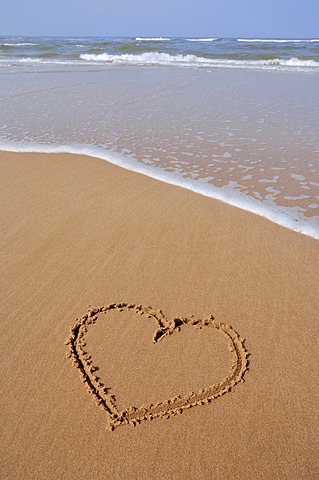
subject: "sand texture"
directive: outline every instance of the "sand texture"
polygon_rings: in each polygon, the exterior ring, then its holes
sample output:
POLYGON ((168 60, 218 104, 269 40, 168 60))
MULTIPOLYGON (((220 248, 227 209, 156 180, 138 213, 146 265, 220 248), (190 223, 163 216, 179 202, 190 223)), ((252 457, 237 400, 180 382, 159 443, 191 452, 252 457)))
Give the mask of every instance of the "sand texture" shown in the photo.
POLYGON ((317 479, 319 469, 318 392, 319 242, 280 227, 262 218, 218 202, 88 157, 62 154, 17 154, 0 152, 0 185, 1 233, 0 237, 1 295, 1 422, 2 430, 0 477, 6 479, 229 479, 233 478, 266 479, 317 479))

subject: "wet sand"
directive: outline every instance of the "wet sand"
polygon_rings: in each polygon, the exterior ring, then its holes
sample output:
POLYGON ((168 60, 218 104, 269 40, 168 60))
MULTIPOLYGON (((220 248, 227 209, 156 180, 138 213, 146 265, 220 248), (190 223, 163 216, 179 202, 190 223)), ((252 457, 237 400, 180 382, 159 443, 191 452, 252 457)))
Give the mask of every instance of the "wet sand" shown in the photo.
POLYGON ((222 203, 88 157, 62 154, 17 154, 0 152, 0 168, 2 329, 1 334, 1 421, 3 432, 1 446, 1 478, 188 479, 234 478, 269 479, 316 478, 318 470, 318 440, 317 326, 319 310, 319 254, 318 241, 278 226, 264 219, 222 203), (66 344, 81 318, 92 321, 80 340, 88 364, 100 369, 88 373, 90 380, 106 387, 104 400, 110 398, 118 411, 134 406, 146 410, 153 404, 161 404, 159 415, 132 415, 129 421, 110 431, 110 416, 100 403, 67 356, 71 346, 66 344), (241 372, 244 382, 238 381, 216 398, 208 388, 223 382, 248 350, 249 369, 241 372), (243 355, 237 355, 215 326, 222 324, 234 331, 243 355), (184 408, 177 396, 181 396, 193 408, 184 408), (140 317, 139 306, 151 306, 140 317), (158 330, 166 335, 154 344, 158 330), (112 313, 100 309, 113 305, 112 313))

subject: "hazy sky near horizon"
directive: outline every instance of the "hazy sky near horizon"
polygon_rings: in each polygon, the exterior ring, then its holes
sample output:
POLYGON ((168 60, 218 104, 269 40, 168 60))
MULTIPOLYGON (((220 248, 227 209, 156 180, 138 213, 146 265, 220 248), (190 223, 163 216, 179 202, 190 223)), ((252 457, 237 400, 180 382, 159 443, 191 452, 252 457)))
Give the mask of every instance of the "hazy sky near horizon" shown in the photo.
POLYGON ((208 36, 217 37, 312 38, 319 38, 319 0, 112 0, 0 0, 0 35, 115 36, 188 36, 201 37, 208 36))

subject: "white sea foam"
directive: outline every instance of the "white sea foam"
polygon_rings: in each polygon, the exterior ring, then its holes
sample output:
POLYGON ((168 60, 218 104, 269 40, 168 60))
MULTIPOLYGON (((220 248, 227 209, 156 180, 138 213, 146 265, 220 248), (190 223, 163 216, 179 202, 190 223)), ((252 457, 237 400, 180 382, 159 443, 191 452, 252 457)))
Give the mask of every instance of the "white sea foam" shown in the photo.
POLYGON ((277 63, 283 66, 293 66, 300 67, 298 66, 305 67, 319 67, 319 62, 312 60, 299 60, 298 58, 294 57, 293 57, 288 60, 286 60, 280 59, 282 60, 277 59, 272 62, 279 62, 277 63))
POLYGON ((146 52, 141 54, 127 54, 113 55, 105 53, 99 54, 80 54, 78 60, 72 60, 30 57, 0 59, 0 67, 4 63, 7 65, 14 64, 12 65, 24 64, 41 66, 42 65, 94 65, 98 64, 103 65, 140 65, 144 66, 151 65, 180 66, 184 67, 225 68, 257 69, 270 70, 306 71, 319 69, 319 62, 312 60, 302 60, 294 57, 289 59, 255 60, 244 60, 216 59, 201 57, 194 55, 184 55, 180 54, 176 55, 160 52, 146 52))
POLYGON ((190 38, 185 40, 188 40, 186 41, 195 42, 211 42, 219 40, 219 38, 190 38))
POLYGON ((112 55, 107 53, 97 54, 83 54, 79 56, 83 60, 108 64, 152 65, 171 65, 194 66, 217 67, 240 68, 252 68, 275 69, 284 67, 303 68, 319 68, 319 62, 311 60, 301 60, 297 58, 284 59, 260 60, 244 60, 214 59, 202 57, 194 55, 171 55, 167 53, 159 52, 147 52, 140 54, 132 54, 112 55))
MULTIPOLYGON (((12 59, 12 64, 16 64, 23 63, 21 64, 40 65, 81 65, 82 63, 76 60, 72 61, 64 60, 52 59, 46 58, 48 59, 42 59, 35 57, 25 57, 21 58, 16 58, 12 59)), ((4 60, 0 58, 0 63, 4 60)), ((4 61, 8 62, 8 58, 4 61)))
POLYGON ((0 43, 0 47, 1 45, 6 46, 26 46, 39 45, 36 43, 0 43))
POLYGON ((113 55, 105 53, 101 54, 84 54, 80 55, 81 59, 90 61, 120 64, 159 64, 163 65, 178 64, 183 64, 190 65, 198 63, 202 63, 207 61, 207 59, 193 55, 171 55, 167 53, 157 52, 146 52, 141 54, 129 54, 113 55))
POLYGON ((319 42, 319 39, 304 39, 306 40, 298 39, 242 39, 240 38, 236 40, 239 42, 259 43, 312 43, 319 42))
POLYGON ((151 42, 158 41, 168 41, 172 40, 170 38, 156 37, 152 37, 146 38, 148 37, 136 37, 135 40, 138 41, 153 41, 151 42))
POLYGON ((223 187, 217 187, 207 183, 205 180, 194 180, 186 179, 177 173, 172 174, 151 166, 139 163, 133 156, 126 156, 113 152, 109 152, 97 147, 89 145, 53 145, 6 142, 0 145, 0 151, 23 152, 58 153, 63 153, 80 154, 102 159, 131 171, 134 171, 156 179, 166 183, 181 187, 202 195, 219 200, 223 202, 263 217, 273 222, 296 232, 301 233, 319 240, 319 228, 318 224, 312 223, 310 219, 304 221, 298 217, 298 212, 292 208, 270 205, 250 197, 242 193, 231 188, 223 187))

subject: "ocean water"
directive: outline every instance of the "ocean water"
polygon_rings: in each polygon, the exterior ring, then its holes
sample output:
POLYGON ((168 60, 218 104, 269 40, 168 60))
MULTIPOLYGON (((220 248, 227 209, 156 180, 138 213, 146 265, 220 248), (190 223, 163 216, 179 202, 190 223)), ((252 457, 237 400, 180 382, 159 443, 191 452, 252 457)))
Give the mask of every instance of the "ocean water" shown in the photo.
POLYGON ((0 150, 85 153, 217 199, 258 214, 296 231, 319 239, 319 39, 310 39, 134 38, 71 38, 0 37, 0 150))
POLYGON ((319 39, 276 39, 180 38, 163 38, 159 37, 147 38, 140 37, 130 38, 64 38, 52 37, 48 38, 30 37, 0 37, 0 65, 17 65, 22 64, 37 65, 41 64, 52 65, 112 65, 116 64, 127 65, 173 65, 199 67, 249 68, 305 70, 314 70, 319 69, 319 39))

